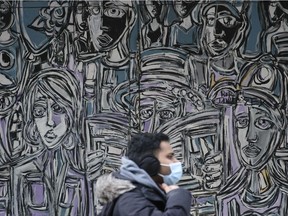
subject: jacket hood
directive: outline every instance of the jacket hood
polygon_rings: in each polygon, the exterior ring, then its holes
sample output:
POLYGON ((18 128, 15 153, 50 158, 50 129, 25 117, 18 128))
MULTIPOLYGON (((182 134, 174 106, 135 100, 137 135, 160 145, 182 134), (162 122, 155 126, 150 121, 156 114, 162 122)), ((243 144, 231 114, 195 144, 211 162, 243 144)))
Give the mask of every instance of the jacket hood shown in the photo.
POLYGON ((149 175, 146 171, 138 167, 138 165, 134 162, 126 157, 123 157, 122 160, 122 165, 120 169, 120 174, 128 179, 132 182, 136 182, 137 183, 145 186, 152 189, 165 196, 165 193, 159 188, 155 182, 149 175))
POLYGON ((96 195, 98 199, 101 204, 105 204, 111 202, 118 197, 126 192, 130 191, 136 188, 129 180, 125 180, 114 177, 112 173, 111 174, 105 175, 102 176, 98 178, 96 185, 96 195))
POLYGON ((122 164, 120 168, 120 175, 124 179, 115 177, 115 175, 111 174, 102 176, 98 178, 96 185, 96 195, 100 203, 105 204, 112 201, 117 198, 121 195, 136 188, 136 186, 132 183, 136 183, 152 189, 165 196, 165 193, 157 185, 147 173, 143 169, 139 168, 137 164, 131 160, 123 156, 122 160, 122 164))

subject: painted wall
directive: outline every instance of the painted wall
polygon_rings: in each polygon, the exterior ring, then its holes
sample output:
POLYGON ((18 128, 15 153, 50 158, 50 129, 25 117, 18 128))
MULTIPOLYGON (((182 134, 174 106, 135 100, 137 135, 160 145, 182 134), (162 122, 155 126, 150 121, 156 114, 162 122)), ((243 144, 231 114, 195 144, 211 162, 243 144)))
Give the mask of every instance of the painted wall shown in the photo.
POLYGON ((42 215, 95 215, 98 207, 94 187, 99 176, 118 169, 130 135, 139 131, 167 133, 171 138, 171 143, 178 159, 182 161, 185 173, 180 185, 190 190, 193 195, 192 215, 246 216, 251 215, 288 215, 287 204, 287 167, 288 153, 286 136, 287 116, 287 91, 288 29, 288 3, 284 1, 157 1, 133 1, 21 0, 14 1, 0 0, 0 195, 0 215, 42 215))

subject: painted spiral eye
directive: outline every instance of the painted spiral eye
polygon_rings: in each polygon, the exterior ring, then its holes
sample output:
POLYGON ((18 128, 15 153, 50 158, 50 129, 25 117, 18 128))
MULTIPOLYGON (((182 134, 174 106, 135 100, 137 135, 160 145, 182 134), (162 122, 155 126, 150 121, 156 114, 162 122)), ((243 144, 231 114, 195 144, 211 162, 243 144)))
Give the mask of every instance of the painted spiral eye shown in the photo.
POLYGON ((1 50, 3 51, 0 51, 0 68, 6 70, 7 70, 13 67, 14 63, 15 63, 15 59, 11 53, 5 50, 1 50))

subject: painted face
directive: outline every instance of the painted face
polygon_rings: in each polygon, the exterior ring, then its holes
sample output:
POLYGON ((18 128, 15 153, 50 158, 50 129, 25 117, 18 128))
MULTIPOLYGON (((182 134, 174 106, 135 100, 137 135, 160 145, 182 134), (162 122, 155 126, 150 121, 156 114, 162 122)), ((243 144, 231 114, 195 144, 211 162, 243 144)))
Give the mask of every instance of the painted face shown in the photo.
POLYGON ((235 112, 237 137, 237 146, 241 156, 242 161, 246 167, 254 169, 260 169, 264 165, 265 165, 272 154, 275 150, 278 144, 280 133, 275 124, 271 116, 267 111, 267 110, 258 106, 248 107, 244 105, 238 105, 235 112))
POLYGON ((88 6, 86 2, 85 1, 82 1, 78 2, 75 8, 74 14, 75 16, 75 23, 78 29, 83 32, 88 30, 88 26, 87 22, 88 16, 87 8, 88 6))
POLYGON ((192 11, 198 3, 200 1, 190 0, 185 0, 187 1, 181 0, 175 0, 177 1, 173 1, 174 7, 175 10, 179 17, 184 18, 188 16, 192 11))
POLYGON ((147 0, 145 1, 146 7, 147 9, 152 18, 159 17, 161 13, 162 8, 162 4, 158 1, 147 0))
POLYGON ((269 18, 271 22, 273 22, 277 21, 278 17, 276 13, 277 5, 277 1, 271 1, 268 7, 269 18))
POLYGON ((223 6, 216 6, 210 8, 204 16, 204 26, 203 31, 204 42, 209 54, 213 56, 219 56, 223 54, 228 51, 235 41, 239 32, 241 26, 241 22, 235 18, 227 8, 223 6))
POLYGON ((38 92, 35 97, 35 101, 33 109, 33 115, 36 126, 39 133, 42 141, 45 146, 49 149, 53 149, 57 147, 61 144, 61 141, 64 137, 67 132, 68 128, 68 118, 66 109, 61 105, 41 92, 38 92))
POLYGON ((155 94, 154 96, 148 97, 148 96, 141 98, 140 107, 140 117, 142 124, 141 126, 143 131, 154 132, 156 128, 171 120, 180 115, 181 111, 180 102, 176 105, 165 101, 165 98, 157 96, 155 99, 155 94))
POLYGON ((9 29, 13 23, 13 15, 11 10, 11 6, 9 5, 7 1, 0 0, 0 32, 9 29))
POLYGON ((114 47, 119 41, 122 38, 125 31, 128 30, 129 25, 128 24, 129 22, 127 13, 128 11, 127 7, 119 1, 119 3, 114 1, 105 1, 101 2, 97 1, 89 1, 89 12, 88 25, 90 32, 92 41, 96 51, 105 51, 110 49, 114 47))

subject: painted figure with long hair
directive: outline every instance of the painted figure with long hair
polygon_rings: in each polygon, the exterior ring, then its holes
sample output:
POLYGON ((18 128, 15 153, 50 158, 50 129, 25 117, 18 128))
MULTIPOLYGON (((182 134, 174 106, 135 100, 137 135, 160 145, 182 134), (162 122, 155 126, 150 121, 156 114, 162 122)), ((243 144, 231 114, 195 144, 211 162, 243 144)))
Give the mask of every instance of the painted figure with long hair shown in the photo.
POLYGON ((84 152, 79 131, 81 128, 80 120, 81 108, 80 91, 75 78, 68 72, 61 69, 54 69, 52 68, 41 71, 32 78, 24 94, 23 101, 24 123, 23 137, 26 141, 26 145, 21 158, 13 168, 13 215, 86 215, 87 195, 87 189, 85 185, 84 158, 84 152))

